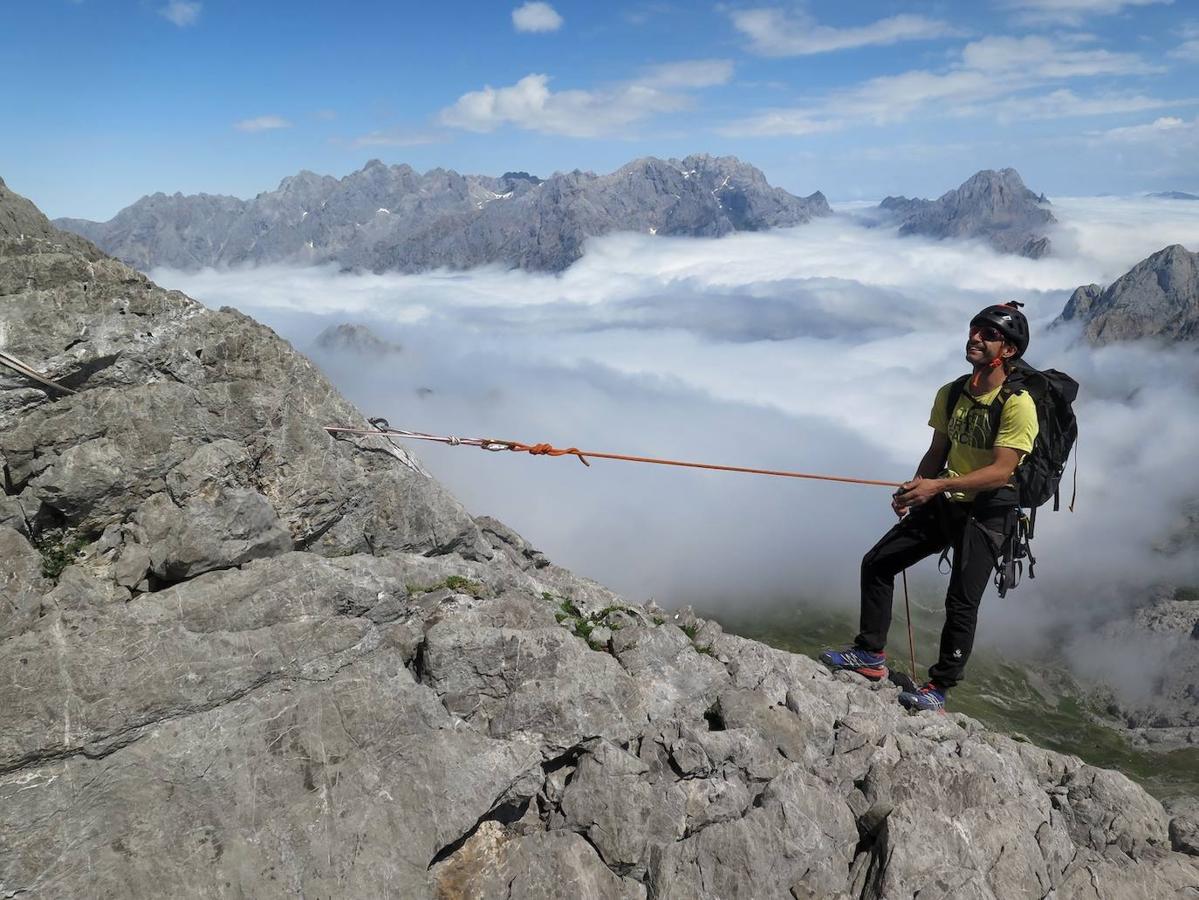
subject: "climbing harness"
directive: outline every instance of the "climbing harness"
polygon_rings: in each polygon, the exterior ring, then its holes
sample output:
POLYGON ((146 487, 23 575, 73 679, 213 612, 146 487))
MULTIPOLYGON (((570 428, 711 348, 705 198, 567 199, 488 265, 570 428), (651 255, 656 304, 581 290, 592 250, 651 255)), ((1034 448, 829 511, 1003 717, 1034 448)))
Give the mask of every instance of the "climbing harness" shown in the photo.
POLYGON ((523 442, 490 438, 467 438, 437 435, 388 427, 384 419, 371 419, 371 423, 377 426, 373 429, 367 429, 328 425, 324 429, 335 436, 341 434, 366 435, 394 435, 402 438, 438 442, 453 446, 471 446, 490 451, 526 452, 531 455, 560 456, 574 456, 585 465, 590 466, 589 459, 608 459, 680 467, 858 484, 892 487, 902 487, 902 483, 897 482, 746 467, 693 462, 595 451, 582 451, 575 447, 557 448, 548 443, 527 444, 523 442))
POLYGON ((50 387, 68 394, 73 394, 77 392, 46 378, 18 359, 10 354, 0 352, 0 364, 5 366, 45 386, 50 387))

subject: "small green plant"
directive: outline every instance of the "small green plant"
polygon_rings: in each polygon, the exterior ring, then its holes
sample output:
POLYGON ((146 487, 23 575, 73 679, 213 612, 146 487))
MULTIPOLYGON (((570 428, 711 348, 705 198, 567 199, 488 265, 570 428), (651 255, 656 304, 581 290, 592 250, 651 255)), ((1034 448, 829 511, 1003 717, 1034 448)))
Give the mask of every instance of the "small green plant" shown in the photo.
POLYGON ((603 626, 613 631, 619 630, 621 626, 617 623, 609 624, 605 621, 609 615, 617 612, 630 614, 634 612, 630 607, 619 605, 610 605, 590 614, 585 614, 568 598, 560 598, 558 609, 553 616, 560 625, 569 622, 573 634, 589 643, 592 632, 598 627, 603 626))
POLYGON ((67 566, 74 562, 77 555, 88 543, 86 539, 66 531, 53 535, 43 535, 34 542, 42 557, 41 574, 45 577, 56 581, 67 566))
POLYGON ((653 622, 656 626, 660 626, 664 624, 666 620, 661 616, 656 615, 651 618, 653 622))
POLYGON ((708 656, 715 657, 711 644, 702 646, 694 645, 697 653, 708 656))
POLYGON ((693 623, 691 624, 684 624, 679 627, 690 640, 694 640, 698 632, 698 626, 693 623))
POLYGON ((562 598, 559 608, 560 612, 566 617, 575 618, 583 618, 584 614, 579 609, 572 601, 567 598, 562 598))
POLYGON ((444 582, 444 586, 449 589, 461 593, 468 593, 474 596, 479 596, 483 593, 483 588, 481 584, 472 581, 462 576, 452 575, 446 578, 444 582))

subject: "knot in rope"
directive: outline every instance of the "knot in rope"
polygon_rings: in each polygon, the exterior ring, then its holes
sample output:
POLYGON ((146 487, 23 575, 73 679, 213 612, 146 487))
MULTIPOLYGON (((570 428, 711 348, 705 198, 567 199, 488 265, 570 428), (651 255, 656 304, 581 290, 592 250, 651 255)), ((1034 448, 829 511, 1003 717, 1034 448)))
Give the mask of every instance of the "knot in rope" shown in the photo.
POLYGON ((462 439, 458 437, 454 436, 449 436, 446 442, 451 446, 458 446, 462 444, 462 439))
POLYGON ((512 441, 508 449, 515 451, 522 451, 527 452, 531 455, 546 455, 554 457, 568 455, 575 455, 586 467, 591 465, 579 449, 574 447, 562 449, 556 448, 548 443, 540 443, 532 445, 525 445, 512 441))

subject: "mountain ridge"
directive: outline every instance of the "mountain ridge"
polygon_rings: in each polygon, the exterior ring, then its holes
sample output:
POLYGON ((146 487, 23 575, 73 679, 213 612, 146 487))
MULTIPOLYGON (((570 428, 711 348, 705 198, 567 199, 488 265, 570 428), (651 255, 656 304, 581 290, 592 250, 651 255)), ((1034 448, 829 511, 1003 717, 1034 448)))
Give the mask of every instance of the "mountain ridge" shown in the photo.
POLYGON ((663 235, 721 236, 737 231, 801 224, 832 212, 820 192, 801 199, 770 185, 759 170, 735 158, 696 154, 682 160, 641 157, 604 176, 576 170, 541 179, 523 172, 509 172, 499 177, 461 174, 439 167, 420 174, 406 164, 388 166, 376 158, 341 179, 304 170, 281 180, 278 187, 247 200, 221 195, 149 194, 104 223, 77 219, 55 220, 61 227, 79 233, 127 263, 143 270, 158 266, 188 269, 249 263, 334 263, 353 269, 414 272, 434 268, 461 269, 495 263, 532 270, 561 271, 581 256, 585 240, 623 229, 663 235))

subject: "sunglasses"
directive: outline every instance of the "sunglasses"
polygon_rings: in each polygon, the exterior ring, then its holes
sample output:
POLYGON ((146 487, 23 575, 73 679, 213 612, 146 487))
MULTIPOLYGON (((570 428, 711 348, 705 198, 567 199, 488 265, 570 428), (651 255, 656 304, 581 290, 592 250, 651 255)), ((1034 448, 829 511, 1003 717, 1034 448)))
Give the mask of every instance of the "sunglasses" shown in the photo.
POLYGON ((1006 337, 1003 332, 996 328, 991 326, 975 326, 971 325, 969 333, 973 334, 977 333, 985 342, 1005 341, 1006 337))

